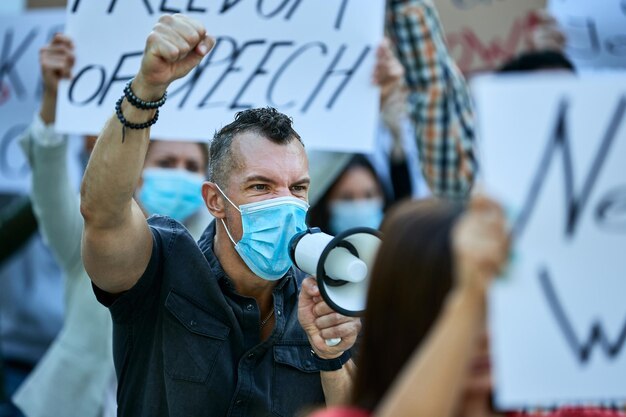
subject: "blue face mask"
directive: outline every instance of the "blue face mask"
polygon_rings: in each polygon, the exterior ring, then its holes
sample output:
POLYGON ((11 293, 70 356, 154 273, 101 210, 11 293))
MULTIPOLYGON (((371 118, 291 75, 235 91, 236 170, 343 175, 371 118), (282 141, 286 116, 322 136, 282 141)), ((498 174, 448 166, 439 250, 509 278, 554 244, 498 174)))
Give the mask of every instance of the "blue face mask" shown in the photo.
POLYGON ((261 278, 272 281, 277 280, 284 276, 292 265, 288 250, 288 246, 291 239, 295 234, 306 229, 305 220, 309 205, 304 201, 294 197, 280 197, 242 205, 237 207, 217 186, 228 202, 241 212, 243 234, 238 243, 234 241, 222 218, 221 221, 238 254, 253 273, 261 278))
POLYGON ((368 227, 376 229, 380 226, 383 218, 383 202, 378 199, 360 199, 362 200, 338 201, 330 203, 330 222, 329 226, 332 233, 336 235, 346 230, 357 227, 368 227))
POLYGON ((178 169, 156 168, 147 168, 142 172, 143 184, 139 193, 139 198, 142 206, 151 214, 165 215, 182 222, 199 209, 204 203, 201 193, 201 187, 204 179, 201 175, 178 169))

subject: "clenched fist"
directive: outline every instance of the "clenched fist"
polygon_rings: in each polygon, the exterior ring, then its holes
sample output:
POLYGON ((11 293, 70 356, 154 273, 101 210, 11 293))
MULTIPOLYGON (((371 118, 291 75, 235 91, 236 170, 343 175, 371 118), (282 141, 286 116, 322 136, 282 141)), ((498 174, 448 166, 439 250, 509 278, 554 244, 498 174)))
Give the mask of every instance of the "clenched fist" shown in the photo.
POLYGON ((193 69, 213 47, 215 43, 214 39, 208 35, 203 25, 198 21, 182 14, 163 15, 148 36, 139 73, 133 82, 133 89, 137 95, 145 100, 153 100, 161 97, 171 82, 183 77, 193 69))

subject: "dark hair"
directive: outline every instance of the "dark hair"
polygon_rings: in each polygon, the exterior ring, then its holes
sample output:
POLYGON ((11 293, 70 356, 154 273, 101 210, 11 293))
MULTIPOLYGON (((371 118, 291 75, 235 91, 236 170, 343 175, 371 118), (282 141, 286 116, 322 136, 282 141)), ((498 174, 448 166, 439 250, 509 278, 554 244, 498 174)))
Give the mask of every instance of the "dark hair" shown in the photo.
POLYGON ((392 199, 388 191, 382 183, 379 176, 370 161, 363 155, 359 154, 355 154, 350 160, 340 174, 317 202, 317 203, 310 207, 307 216, 307 222, 310 226, 319 227, 324 233, 331 233, 329 225, 330 221, 329 196, 342 177, 352 168, 358 167, 367 169, 374 177, 379 184, 384 197, 383 210, 386 210, 392 199))
POLYGON ((357 363, 358 369, 353 394, 353 404, 371 410, 375 408, 415 350, 422 342, 439 314, 445 299, 453 284, 453 258, 451 246, 451 231, 460 211, 459 206, 438 199, 405 201, 391 209, 381 228, 385 237, 380 247, 372 272, 365 315, 363 335, 360 342, 357 363))
POLYGON ((524 53, 506 62, 497 72, 503 73, 508 72, 520 72, 553 69, 564 69, 575 73, 575 68, 571 61, 564 55, 557 51, 541 51, 524 53))
POLYGON ((304 145, 300 136, 292 127, 292 119, 273 108, 272 107, 248 109, 236 113, 234 121, 216 132, 210 146, 210 159, 208 180, 226 188, 226 179, 229 175, 232 168, 241 166, 232 153, 232 141, 237 134, 245 132, 255 132, 278 144, 289 144, 294 138, 304 145))

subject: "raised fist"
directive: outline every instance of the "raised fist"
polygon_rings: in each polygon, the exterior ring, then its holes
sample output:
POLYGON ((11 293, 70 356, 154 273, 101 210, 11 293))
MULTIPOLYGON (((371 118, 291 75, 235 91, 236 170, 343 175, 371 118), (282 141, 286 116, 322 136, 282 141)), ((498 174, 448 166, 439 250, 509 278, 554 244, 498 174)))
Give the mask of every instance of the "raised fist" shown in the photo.
POLYGON ((147 100, 153 99, 161 96, 172 81, 183 77, 193 69, 213 47, 215 43, 214 39, 207 34, 203 25, 198 21, 182 14, 162 15, 147 39, 140 70, 133 84, 133 88, 137 90, 137 94, 147 100))

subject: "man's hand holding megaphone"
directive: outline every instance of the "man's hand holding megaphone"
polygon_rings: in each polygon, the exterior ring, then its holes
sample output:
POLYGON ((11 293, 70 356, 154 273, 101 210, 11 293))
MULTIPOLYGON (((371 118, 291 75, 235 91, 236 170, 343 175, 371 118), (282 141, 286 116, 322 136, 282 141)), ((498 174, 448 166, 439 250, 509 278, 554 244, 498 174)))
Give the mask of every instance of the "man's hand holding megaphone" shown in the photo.
POLYGON ((333 237, 322 232, 317 228, 310 228, 295 235, 290 242, 290 256, 295 266, 311 275, 303 281, 299 299, 298 315, 300 323, 306 332, 315 354, 322 359, 345 358, 344 352, 348 351, 354 344, 361 328, 359 316, 364 312, 369 278, 369 270, 373 264, 381 236, 377 230, 362 227, 348 230, 333 237))
POLYGON ((315 277, 308 277, 302 283, 298 304, 298 316, 300 324, 307 333, 309 341, 317 356, 322 359, 333 359, 338 357, 353 346, 362 326, 359 317, 349 317, 336 312, 322 299, 315 277), (338 338, 340 342, 335 344, 326 342, 338 338))

